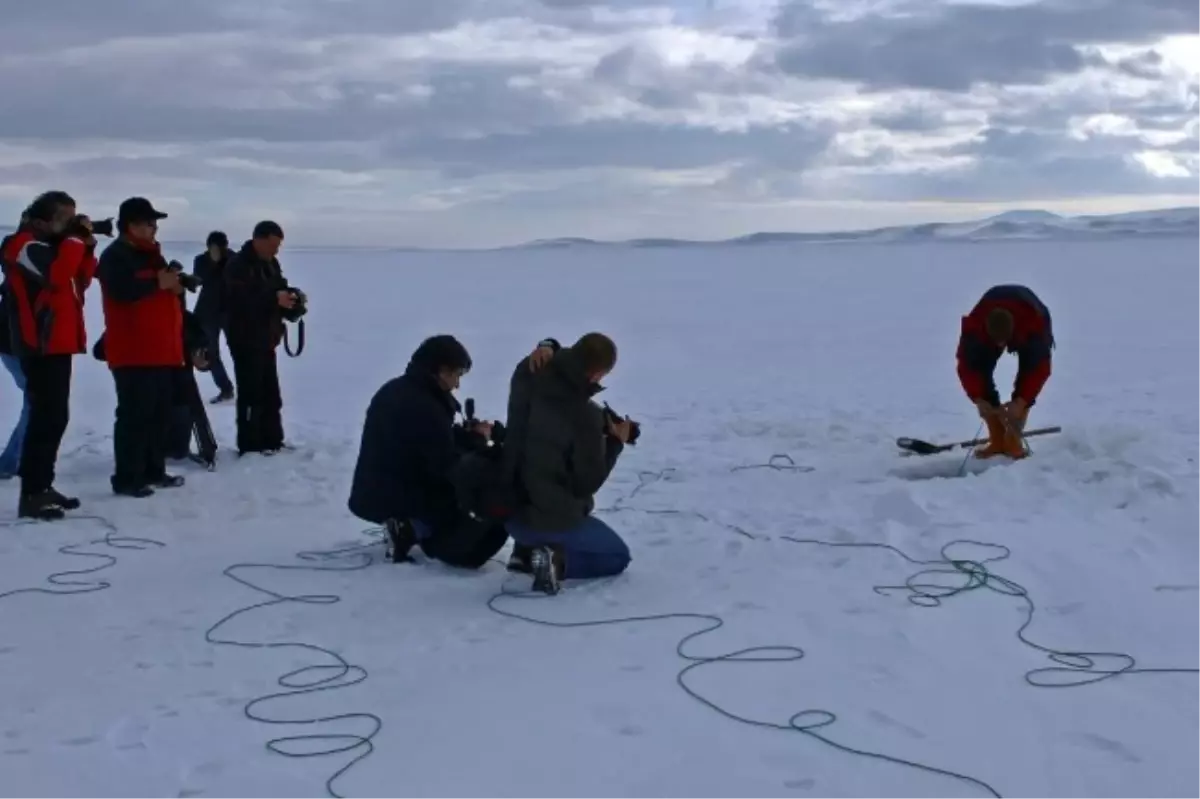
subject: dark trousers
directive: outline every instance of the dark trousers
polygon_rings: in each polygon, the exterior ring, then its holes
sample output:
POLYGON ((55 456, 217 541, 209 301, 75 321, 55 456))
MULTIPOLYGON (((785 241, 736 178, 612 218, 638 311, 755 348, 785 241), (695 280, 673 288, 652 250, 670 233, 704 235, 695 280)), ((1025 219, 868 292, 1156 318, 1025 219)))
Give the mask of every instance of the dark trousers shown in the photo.
POLYGON ((69 419, 69 408, 73 355, 42 355, 22 358, 21 363, 26 382, 25 394, 29 407, 28 425, 19 467, 22 493, 26 495, 38 494, 53 487, 58 453, 69 419))
POLYGON ((207 355, 212 377, 218 389, 223 393, 231 393, 234 389, 234 385, 229 376, 221 356, 220 338, 223 331, 223 327, 219 319, 204 320, 204 330, 207 341, 207 355))
POLYGON ((115 468, 111 485, 117 491, 135 489, 160 480, 165 476, 165 454, 172 407, 172 395, 173 367, 120 367, 112 370, 117 394, 117 404, 114 431, 114 448, 115 468))
POLYGON ((413 520, 422 550, 426 556, 455 567, 467 569, 479 569, 498 553, 508 541, 508 534, 503 524, 464 516, 455 526, 444 529, 435 529, 419 520, 413 520))
POLYGON ((275 348, 237 345, 230 341, 230 347, 237 387, 237 446, 239 454, 281 449, 284 442, 281 413, 282 401, 277 368, 275 348))
POLYGON ((172 370, 171 406, 168 432, 165 449, 167 457, 178 459, 186 458, 189 454, 192 435, 193 422, 190 393, 195 389, 188 383, 195 380, 190 366, 172 370))

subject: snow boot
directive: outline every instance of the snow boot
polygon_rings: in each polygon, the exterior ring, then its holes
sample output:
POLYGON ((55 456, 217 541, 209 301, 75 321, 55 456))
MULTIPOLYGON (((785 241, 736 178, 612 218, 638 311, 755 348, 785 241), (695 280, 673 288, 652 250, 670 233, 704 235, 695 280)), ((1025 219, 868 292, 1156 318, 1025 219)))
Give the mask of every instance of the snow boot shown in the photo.
POLYGON ((547 595, 556 595, 561 591, 562 571, 562 559, 549 546, 534 547, 530 554, 530 561, 533 577, 532 591, 543 593, 547 595))
POLYGON ((389 562, 395 563, 414 562, 408 552, 417 544, 417 536, 411 522, 404 520, 388 519, 385 523, 385 559, 389 562))
POLYGON ((984 417, 988 432, 988 443, 984 446, 974 450, 974 457, 985 459, 1008 453, 1007 442, 1008 432, 1002 418, 998 415, 984 417))
POLYGON ((533 575, 533 569, 531 561, 532 557, 532 549, 528 546, 514 543, 513 549, 507 563, 507 571, 511 573, 529 574, 533 575))
POLYGON ((235 395, 233 391, 223 391, 209 400, 209 405, 215 405, 227 403, 232 401, 235 399, 235 395))
POLYGON ((46 493, 51 498, 55 501, 56 504, 65 510, 78 510, 81 506, 81 501, 77 498, 64 495, 52 486, 46 493))
POLYGON ((1029 452, 1022 434, 1025 427, 1028 414, 1028 409, 1010 424, 1005 429, 1005 436, 1003 440, 1003 454, 1015 460, 1023 459, 1028 456, 1029 452))
POLYGON ((65 516, 65 508, 58 502, 54 492, 48 490, 30 494, 22 494, 19 499, 18 512, 18 517, 43 521, 62 520, 65 516))

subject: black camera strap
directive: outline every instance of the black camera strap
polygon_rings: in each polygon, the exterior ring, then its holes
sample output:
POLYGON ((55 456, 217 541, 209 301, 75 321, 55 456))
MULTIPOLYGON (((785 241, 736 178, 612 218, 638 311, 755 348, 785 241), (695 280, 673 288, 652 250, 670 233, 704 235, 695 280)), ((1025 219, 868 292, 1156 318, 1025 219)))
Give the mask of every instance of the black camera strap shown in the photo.
POLYGON ((295 358, 301 355, 305 346, 305 321, 301 318, 296 322, 297 330, 297 347, 294 352, 291 348, 287 325, 284 325, 283 334, 283 343, 286 354, 290 357, 295 358))

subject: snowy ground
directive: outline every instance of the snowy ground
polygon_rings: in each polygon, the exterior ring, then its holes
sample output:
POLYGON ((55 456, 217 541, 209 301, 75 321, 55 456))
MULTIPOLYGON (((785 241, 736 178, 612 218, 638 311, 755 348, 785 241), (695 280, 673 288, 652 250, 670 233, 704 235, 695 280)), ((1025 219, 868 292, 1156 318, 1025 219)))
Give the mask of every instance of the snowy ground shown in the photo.
MULTIPOLYGON (((501 414, 510 368, 540 338, 607 330, 622 348, 606 399, 644 422, 644 439, 624 457, 599 500, 635 551, 631 571, 613 583, 575 587, 554 600, 503 600, 498 606, 560 622, 672 613, 720 614, 726 626, 684 650, 706 656, 765 645, 802 647, 801 662, 710 665, 687 674, 688 686, 732 714, 780 725, 805 708, 834 712, 839 720, 818 732, 839 743, 970 775, 1007 796, 1197 796, 1198 695, 1196 674, 1137 674, 1078 688, 1031 688, 1025 673, 1054 664, 1015 637, 1028 609, 1019 599, 980 589, 926 609, 873 586, 901 584, 918 569, 888 552, 796 544, 784 537, 891 544, 922 560, 957 538, 1007 545, 1013 554, 992 569, 1027 588, 1038 609, 1026 637, 1053 649, 1130 652, 1142 668, 1197 665, 1197 244, 1183 240, 1113 243, 794 247, 728 250, 413 255, 284 253, 287 273, 312 296, 307 352, 282 364, 286 426, 299 450, 273 460, 224 458, 215 474, 189 470, 187 488, 140 503, 107 495, 113 392, 106 370, 80 357, 59 483, 127 535, 162 542, 139 549, 82 548, 120 558, 100 575, 112 588, 72 598, 23 593, 0 599, 0 792, 11 795, 314 796, 356 752, 296 760, 266 750, 275 736, 372 732, 369 719, 279 727, 245 719, 243 705, 275 690, 284 672, 334 661, 306 648, 245 649, 208 643, 204 633, 227 614, 267 598, 222 575, 234 562, 311 566, 293 553, 369 542, 344 507, 367 399, 428 333, 455 332, 469 345, 477 365, 463 385, 484 416, 501 414), (953 374, 958 319, 990 284, 1027 281, 1053 308, 1059 345, 1054 376, 1030 424, 1063 424, 1065 434, 1033 442, 1034 458, 961 478, 962 455, 903 460, 893 448, 897 435, 948 441, 972 437, 978 426, 953 374), (779 452, 813 471, 732 468, 766 461, 779 452)), ((235 617, 212 637, 325 646, 370 673, 358 686, 259 705, 255 712, 284 720, 372 712, 383 721, 373 752, 335 782, 342 795, 591 795, 972 796, 987 790, 943 775, 843 753, 799 733, 752 728, 720 716, 676 687, 678 639, 707 623, 688 619, 557 630, 492 614, 485 603, 504 584, 525 589, 496 566, 478 574, 379 563, 344 573, 244 569, 234 574, 282 594, 339 594, 339 604, 284 603, 235 617)), ((104 537, 102 522, 86 519, 0 530, 0 592, 42 585, 45 574, 106 561, 66 557, 57 549, 104 537)), ((222 443, 232 442, 232 407, 211 412, 222 443)), ((289 751, 340 748, 354 739, 282 744, 289 751)), ((16 416, 11 393, 0 385, 0 430, 16 416)), ((16 484, 0 484, 4 520, 15 514, 16 484)), ((960 545, 951 556, 977 559, 994 553, 960 545)), ((92 339, 101 331, 95 291, 89 307, 92 339)), ((322 565, 355 567, 353 556, 322 565)))

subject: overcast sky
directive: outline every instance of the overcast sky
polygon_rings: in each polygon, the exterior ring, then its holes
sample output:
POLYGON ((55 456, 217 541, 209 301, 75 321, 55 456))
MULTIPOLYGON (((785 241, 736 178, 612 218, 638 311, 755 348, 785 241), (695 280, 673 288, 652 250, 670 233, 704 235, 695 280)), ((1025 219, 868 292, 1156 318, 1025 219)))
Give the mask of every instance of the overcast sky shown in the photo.
POLYGON ((126 195, 143 194, 171 213, 162 237, 186 240, 218 226, 240 241, 261 217, 280 221, 294 243, 438 246, 487 246, 557 236, 718 238, 760 230, 842 229, 979 216, 1017 206, 1086 214, 1197 202, 1200 17, 1196 0, 1063 0, 994 4, 916 0, 831 0, 827 2, 724 0, 57 0, 21 4, 0 24, 0 211, 7 225, 39 190, 58 187, 74 194, 88 214, 107 216, 126 195))

